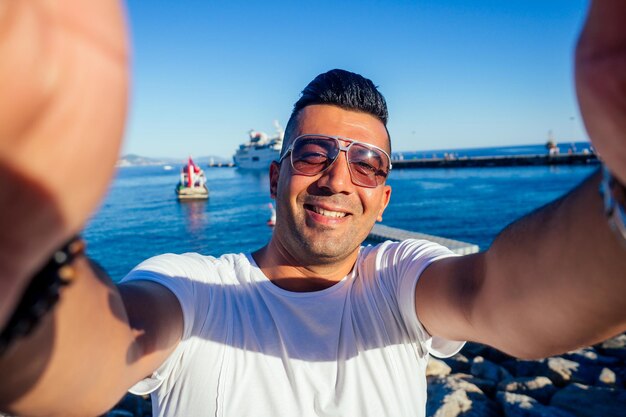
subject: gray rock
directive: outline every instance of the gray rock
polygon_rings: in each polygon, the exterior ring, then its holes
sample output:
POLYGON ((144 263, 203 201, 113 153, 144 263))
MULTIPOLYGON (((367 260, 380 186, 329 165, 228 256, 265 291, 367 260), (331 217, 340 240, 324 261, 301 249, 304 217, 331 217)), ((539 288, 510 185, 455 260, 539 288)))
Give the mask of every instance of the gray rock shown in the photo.
POLYGON ((487 397, 477 386, 454 376, 449 376, 429 381, 428 390, 428 395, 426 417, 455 417, 459 416, 468 417, 498 417, 501 415, 498 405, 487 397))
POLYGON ((557 385, 564 385, 568 383, 572 380, 572 376, 580 370, 580 363, 558 357, 547 358, 548 377, 557 385))
POLYGON ((104 417, 134 417, 136 416, 132 413, 128 411, 124 410, 112 410, 105 414, 104 417))
POLYGON ((626 390, 620 389, 595 387, 574 383, 555 393, 549 404, 570 412, 578 417, 624 417, 626 414, 626 390))
POLYGON ((503 408, 505 417, 576 417, 576 416, 568 412, 555 407, 547 406, 541 404, 531 397, 520 394, 505 392, 498 392, 497 396, 497 400, 503 408))
POLYGON ((616 386, 626 388, 626 360, 618 366, 615 366, 610 368, 616 375, 617 380, 616 385, 616 386))
POLYGON ((489 348, 485 345, 474 342, 467 342, 461 351, 462 354, 471 359, 476 356, 482 356, 486 353, 489 348))
POLYGON ((472 361, 472 364, 470 370, 471 374, 478 378, 485 379, 497 382, 507 379, 511 378, 511 374, 504 368, 480 356, 476 356, 472 361))
POLYGON ((429 357, 429 359, 426 370, 426 376, 429 377, 435 376, 436 377, 442 377, 446 376, 450 374, 452 370, 450 366, 445 363, 444 361, 433 357, 429 357))
POLYGON ((626 333, 625 333, 618 335, 610 339, 608 339, 604 342, 600 344, 600 348, 603 349, 626 348, 626 333))
POLYGON ((622 361, 626 361, 626 333, 624 333, 606 341, 601 344, 597 346, 597 350, 603 354, 607 356, 614 357, 622 361))
POLYGON ((461 353, 458 353, 452 357, 443 359, 447 364, 451 367, 452 373, 469 373, 471 365, 470 360, 466 356, 461 353))
POLYGON ((489 380, 476 377, 470 374, 455 374, 455 376, 459 376, 460 378, 473 384, 477 386, 486 395, 490 398, 494 399, 497 389, 497 381, 489 380))
POLYGON ((546 360, 545 359, 533 361, 527 360, 512 359, 501 363, 501 366, 508 370, 513 376, 518 377, 531 377, 535 376, 540 375, 546 376, 547 370, 546 360))
POLYGON ((610 356, 600 355, 594 348, 588 347, 565 353, 567 354, 560 355, 564 358, 582 364, 600 366, 611 366, 615 365, 621 361, 618 358, 610 356))
POLYGON ((604 367, 599 365, 592 365, 578 362, 558 357, 547 358, 547 371, 544 375, 548 376, 557 386, 563 386, 575 382, 587 385, 594 385, 598 383, 600 375, 604 367))
MULTIPOLYGON (((581 383, 587 385, 596 385, 601 382, 599 378, 605 366, 578 362, 558 356, 536 361, 527 361, 523 360, 515 361, 507 361, 501 365, 507 369, 516 377, 523 377, 546 376, 558 387, 562 387, 568 384, 575 382, 581 383)), ((609 368, 616 373, 616 385, 620 385, 623 380, 619 372, 620 367, 616 365, 609 368)))
POLYGON ((546 405, 557 390, 556 388, 550 379, 544 376, 538 376, 536 377, 527 377, 515 378, 505 381, 500 382, 498 386, 498 391, 504 391, 516 394, 520 394, 528 396, 546 405))
POLYGON ((618 384, 618 379, 615 373, 611 369, 607 368, 603 368, 598 378, 598 384, 596 385, 603 386, 614 387, 618 384))
POLYGON ((492 347, 473 342, 468 342, 461 351, 462 354, 469 358, 480 356, 495 363, 499 364, 504 361, 512 359, 512 357, 492 347))
POLYGON ((501 364, 501 363, 506 361, 512 359, 513 357, 495 348, 488 346, 488 348, 484 353, 482 356, 486 359, 491 361, 497 364, 501 364))

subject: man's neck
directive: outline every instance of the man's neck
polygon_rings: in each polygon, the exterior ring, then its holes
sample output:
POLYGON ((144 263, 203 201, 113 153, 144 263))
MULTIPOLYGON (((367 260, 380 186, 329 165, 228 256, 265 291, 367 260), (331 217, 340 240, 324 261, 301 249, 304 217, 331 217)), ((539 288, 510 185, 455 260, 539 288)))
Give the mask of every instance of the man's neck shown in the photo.
POLYGON ((280 288, 294 292, 309 292, 322 290, 330 287, 340 281, 352 271, 358 255, 358 250, 343 259, 327 263, 316 263, 304 261, 293 256, 278 242, 272 239, 267 245, 251 254, 255 261, 267 278, 280 288))

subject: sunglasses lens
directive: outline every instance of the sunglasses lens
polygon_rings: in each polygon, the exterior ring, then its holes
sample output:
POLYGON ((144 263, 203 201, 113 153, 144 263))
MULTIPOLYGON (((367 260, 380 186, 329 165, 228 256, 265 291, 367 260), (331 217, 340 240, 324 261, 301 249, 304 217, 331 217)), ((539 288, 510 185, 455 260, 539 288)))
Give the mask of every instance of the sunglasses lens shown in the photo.
MULTIPOLYGON (((338 156, 340 151, 340 146, 337 139, 330 137, 307 135, 296 138, 291 151, 291 162, 294 170, 301 174, 310 176, 318 174, 328 168, 338 156)), ((350 174, 353 182, 357 185, 373 188, 384 183, 390 168, 390 163, 386 154, 382 151, 357 142, 351 142, 347 150, 347 157, 350 174)))
POLYGON ((389 168, 388 160, 385 154, 378 150, 356 143, 350 147, 348 156, 349 166, 353 181, 358 184, 367 187, 375 187, 378 185, 383 184, 388 174, 389 168))
POLYGON ((337 156, 339 151, 338 145, 336 140, 330 138, 312 137, 302 137, 297 139, 293 147, 291 159, 293 168, 300 173, 307 175, 314 175, 326 169, 334 160, 337 156))

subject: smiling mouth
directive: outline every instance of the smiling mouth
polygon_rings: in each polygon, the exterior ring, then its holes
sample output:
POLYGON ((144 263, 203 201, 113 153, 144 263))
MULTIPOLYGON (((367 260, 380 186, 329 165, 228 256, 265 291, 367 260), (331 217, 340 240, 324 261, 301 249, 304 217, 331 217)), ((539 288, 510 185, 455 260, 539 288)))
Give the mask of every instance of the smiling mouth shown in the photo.
POLYGON ((349 214, 348 213, 336 211, 327 210, 316 206, 309 205, 305 205, 305 208, 316 213, 326 217, 333 218, 341 218, 345 217, 349 214))

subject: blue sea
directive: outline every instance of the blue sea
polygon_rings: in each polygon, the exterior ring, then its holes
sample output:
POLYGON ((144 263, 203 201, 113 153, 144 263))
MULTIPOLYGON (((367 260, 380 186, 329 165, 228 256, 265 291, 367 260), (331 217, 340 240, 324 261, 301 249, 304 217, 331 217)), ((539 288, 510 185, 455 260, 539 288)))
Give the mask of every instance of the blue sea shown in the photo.
MULTIPOLYGON (((120 168, 101 207, 90 221, 84 233, 88 243, 88 253, 104 267, 116 282, 142 260, 164 252, 182 253, 191 251, 216 256, 224 253, 250 251, 263 246, 270 238, 272 231, 266 224, 270 214, 269 182, 266 173, 247 172, 232 168, 205 168, 210 194, 209 201, 178 202, 174 192, 180 166, 168 171, 160 166, 120 168)), ((393 190, 390 204, 385 213, 383 224, 478 244, 482 249, 486 249, 500 230, 515 219, 566 193, 578 184, 596 168, 589 166, 560 166, 553 167, 462 168, 452 169, 409 169, 392 171, 388 181, 393 190)), ((523 147, 486 148, 473 155, 546 153, 544 146, 532 145, 523 147)), ((462 150, 445 150, 438 153, 450 152, 465 155, 462 150)), ((579 144, 578 150, 584 149, 585 144, 579 144)), ((407 152, 405 160, 412 156, 407 152)))

